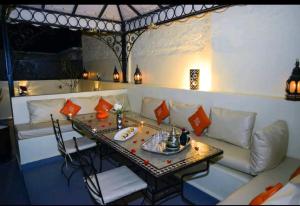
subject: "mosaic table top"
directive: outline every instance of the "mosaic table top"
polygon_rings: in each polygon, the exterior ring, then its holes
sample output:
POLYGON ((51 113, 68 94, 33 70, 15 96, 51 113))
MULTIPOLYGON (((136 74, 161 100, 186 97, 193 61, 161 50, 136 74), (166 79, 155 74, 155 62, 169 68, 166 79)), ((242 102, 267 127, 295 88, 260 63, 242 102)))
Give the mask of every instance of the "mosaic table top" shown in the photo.
MULTIPOLYGON (((165 131, 170 131, 172 127, 166 124, 157 125, 156 121, 145 118, 136 113, 130 112, 124 115, 124 128, 129 127, 137 127, 138 129, 137 133, 131 138, 125 141, 118 141, 113 139, 115 135, 118 131, 116 127, 116 115, 111 112, 108 118, 102 120, 98 120, 95 114, 84 114, 73 117, 72 121, 77 128, 88 134, 89 137, 95 140, 108 144, 115 150, 125 156, 138 165, 155 176, 158 177, 168 174, 201 162, 222 154, 224 151, 206 144, 201 143, 197 138, 192 138, 190 146, 179 153, 167 156, 143 150, 140 146, 155 134, 162 130, 165 131)), ((176 128, 179 133, 181 128, 176 128)))

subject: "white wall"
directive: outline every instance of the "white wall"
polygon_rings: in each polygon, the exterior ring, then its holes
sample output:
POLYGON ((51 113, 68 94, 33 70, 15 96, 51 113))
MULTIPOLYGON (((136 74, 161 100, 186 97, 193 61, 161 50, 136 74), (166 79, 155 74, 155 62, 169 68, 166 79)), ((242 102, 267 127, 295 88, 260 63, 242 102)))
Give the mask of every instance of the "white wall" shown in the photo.
POLYGON ((150 30, 146 32, 136 41, 131 54, 130 66, 133 73, 137 63, 142 71, 144 83, 177 88, 189 89, 189 68, 200 68, 200 90, 207 91, 233 92, 240 93, 266 95, 283 97, 285 93, 285 83, 292 71, 296 58, 300 58, 300 29, 299 25, 300 5, 250 5, 229 7, 224 13, 212 13, 201 19, 193 18, 184 23, 175 23, 169 27, 163 26, 156 30, 150 30))
POLYGON ((109 81, 113 81, 113 75, 114 67, 116 66, 120 75, 122 75, 120 65, 117 58, 113 52, 106 44, 99 40, 90 36, 82 35, 82 51, 83 64, 85 67, 87 71, 89 71, 98 72, 102 74, 102 80, 109 81))

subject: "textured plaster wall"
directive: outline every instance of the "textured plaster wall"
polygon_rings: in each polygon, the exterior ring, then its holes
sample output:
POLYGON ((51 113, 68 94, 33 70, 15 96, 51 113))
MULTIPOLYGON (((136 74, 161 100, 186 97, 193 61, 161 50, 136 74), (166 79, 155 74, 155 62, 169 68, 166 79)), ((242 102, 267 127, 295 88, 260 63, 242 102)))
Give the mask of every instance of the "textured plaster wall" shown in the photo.
POLYGON ((189 68, 200 68, 200 90, 209 91, 231 92, 275 96, 284 96, 285 82, 289 76, 295 63, 295 59, 300 57, 300 29, 299 25, 300 13, 300 5, 251 5, 249 6, 234 6, 221 13, 213 13, 201 19, 191 19, 184 23, 176 23, 168 27, 163 26, 156 30, 147 31, 137 41, 132 51, 130 65, 133 73, 137 63, 142 70, 144 83, 179 88, 189 89, 189 68))
POLYGON ((114 66, 115 68, 116 65, 120 75, 122 74, 120 66, 117 57, 116 57, 111 49, 101 41, 92 37, 88 36, 82 35, 82 46, 83 54, 82 52, 83 58, 83 63, 87 71, 97 72, 101 74, 102 76, 102 80, 108 81, 112 81, 114 66))

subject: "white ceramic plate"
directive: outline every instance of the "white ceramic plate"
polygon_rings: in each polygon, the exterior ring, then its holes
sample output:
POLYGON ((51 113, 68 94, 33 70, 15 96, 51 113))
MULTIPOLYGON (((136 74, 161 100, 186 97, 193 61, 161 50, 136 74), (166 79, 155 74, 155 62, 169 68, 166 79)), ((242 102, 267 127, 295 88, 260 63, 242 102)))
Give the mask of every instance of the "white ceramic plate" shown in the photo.
POLYGON ((117 132, 114 137, 114 140, 123 141, 125 141, 129 139, 137 133, 138 129, 137 127, 128 127, 126 128, 125 128, 117 132))

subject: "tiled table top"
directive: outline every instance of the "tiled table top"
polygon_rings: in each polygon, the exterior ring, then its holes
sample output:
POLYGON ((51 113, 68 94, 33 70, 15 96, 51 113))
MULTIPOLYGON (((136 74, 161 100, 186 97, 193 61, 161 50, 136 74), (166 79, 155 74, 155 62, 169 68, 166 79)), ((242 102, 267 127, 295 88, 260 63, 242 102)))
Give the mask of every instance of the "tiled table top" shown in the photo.
POLYGON ((171 126, 166 124, 158 125, 155 121, 142 117, 136 113, 129 112, 125 114, 124 128, 129 126, 138 127, 138 132, 131 138, 125 141, 118 141, 113 139, 118 130, 116 128, 116 115, 111 113, 108 118, 102 120, 98 120, 95 114, 88 114, 78 115, 72 120, 76 127, 88 133, 90 137, 101 142, 104 142, 116 150, 116 151, 129 158, 135 163, 157 177, 165 175, 204 161, 219 155, 223 153, 223 151, 219 149, 200 142, 193 138, 191 140, 191 144, 184 150, 179 153, 171 155, 166 155, 149 152, 142 149, 141 146, 145 141, 152 137, 152 135, 162 130, 170 131, 171 126), (140 124, 142 120, 144 124, 140 124))

